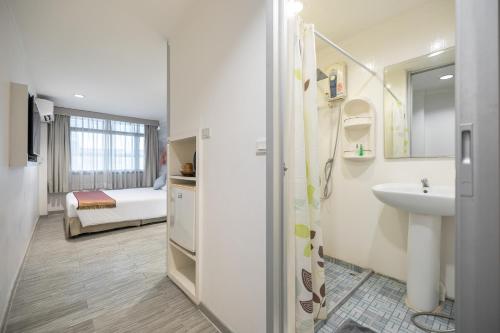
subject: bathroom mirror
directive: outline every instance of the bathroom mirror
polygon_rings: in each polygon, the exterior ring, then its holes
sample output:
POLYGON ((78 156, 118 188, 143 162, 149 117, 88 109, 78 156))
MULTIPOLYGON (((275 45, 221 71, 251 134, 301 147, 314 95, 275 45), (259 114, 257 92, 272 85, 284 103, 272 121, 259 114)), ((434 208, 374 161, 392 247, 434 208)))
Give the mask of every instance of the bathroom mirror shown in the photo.
POLYGON ((384 146, 385 158, 436 157, 454 157, 455 145, 455 98, 454 89, 455 83, 454 48, 448 48, 397 64, 386 67, 384 71, 384 146))

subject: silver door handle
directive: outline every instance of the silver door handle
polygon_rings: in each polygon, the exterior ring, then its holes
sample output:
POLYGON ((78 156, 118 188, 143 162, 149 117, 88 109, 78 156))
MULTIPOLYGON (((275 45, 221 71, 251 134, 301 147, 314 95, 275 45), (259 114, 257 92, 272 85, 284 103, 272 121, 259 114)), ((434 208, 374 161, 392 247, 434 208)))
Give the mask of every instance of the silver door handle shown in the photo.
POLYGON ((459 154, 460 152, 459 161, 459 183, 460 195, 469 197, 473 196, 473 127, 472 123, 466 123, 459 126, 460 131, 459 154))

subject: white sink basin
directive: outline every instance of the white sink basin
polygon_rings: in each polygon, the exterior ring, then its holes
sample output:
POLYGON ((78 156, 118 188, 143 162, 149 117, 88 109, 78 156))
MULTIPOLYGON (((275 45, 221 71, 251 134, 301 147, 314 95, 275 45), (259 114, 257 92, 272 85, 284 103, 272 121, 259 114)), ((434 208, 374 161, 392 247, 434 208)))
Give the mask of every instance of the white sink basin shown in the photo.
POLYGON ((433 312, 439 304, 440 286, 440 248, 442 216, 453 216, 455 209, 455 195, 453 187, 439 186, 429 186, 425 194, 421 184, 388 183, 374 186, 372 190, 377 198, 384 203, 409 212, 408 240, 407 251, 407 296, 406 301, 408 306, 419 311, 433 312))
POLYGON ((440 216, 455 216, 455 192, 452 186, 429 186, 428 193, 424 193, 421 185, 404 183, 388 183, 374 186, 372 190, 377 198, 384 203, 411 213, 440 216))

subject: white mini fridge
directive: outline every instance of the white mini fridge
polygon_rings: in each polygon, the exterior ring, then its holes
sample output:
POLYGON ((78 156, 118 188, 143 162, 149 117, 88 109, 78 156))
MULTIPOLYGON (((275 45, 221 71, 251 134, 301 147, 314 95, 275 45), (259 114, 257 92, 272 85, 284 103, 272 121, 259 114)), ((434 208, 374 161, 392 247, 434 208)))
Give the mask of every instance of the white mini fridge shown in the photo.
POLYGON ((171 202, 169 215, 170 239, 178 245, 191 252, 196 252, 195 243, 195 232, 196 214, 195 210, 196 206, 196 187, 194 186, 172 184, 170 190, 170 198, 171 202))

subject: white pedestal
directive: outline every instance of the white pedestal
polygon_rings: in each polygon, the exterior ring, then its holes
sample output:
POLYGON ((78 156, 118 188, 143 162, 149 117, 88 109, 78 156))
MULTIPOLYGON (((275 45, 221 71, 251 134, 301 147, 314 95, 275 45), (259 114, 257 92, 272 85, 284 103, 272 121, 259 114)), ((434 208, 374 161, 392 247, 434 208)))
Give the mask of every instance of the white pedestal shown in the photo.
POLYGON ((433 216, 410 213, 409 218, 408 245, 407 255, 408 257, 407 294, 407 302, 410 307, 419 311, 433 311, 439 304, 440 270, 440 252, 441 228, 442 220, 440 216, 433 216))

